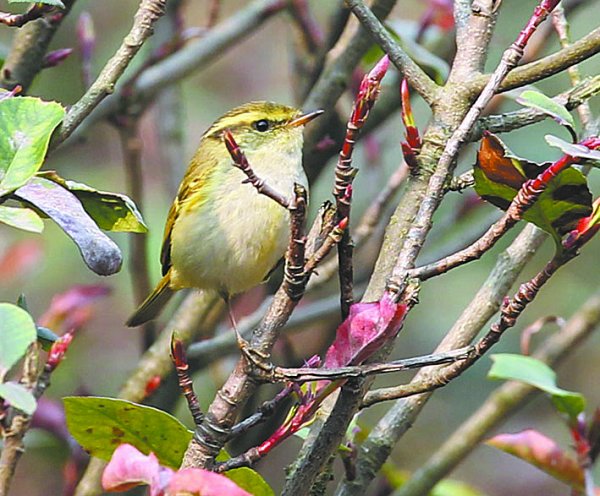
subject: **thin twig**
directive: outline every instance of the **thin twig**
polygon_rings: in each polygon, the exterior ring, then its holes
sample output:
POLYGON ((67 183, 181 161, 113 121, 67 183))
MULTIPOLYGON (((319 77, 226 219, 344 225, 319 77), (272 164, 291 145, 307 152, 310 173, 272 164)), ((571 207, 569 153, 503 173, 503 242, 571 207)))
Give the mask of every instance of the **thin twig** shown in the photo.
POLYGON ((385 363, 373 363, 364 365, 340 367, 331 369, 302 367, 294 368, 275 367, 273 370, 262 376, 273 382, 293 381, 301 383, 311 381, 348 379, 353 378, 363 378, 373 375, 394 373, 428 366, 452 363, 467 359, 474 350, 472 346, 446 352, 421 356, 405 359, 400 359, 385 363))
MULTIPOLYGON (((581 163, 581 159, 566 154, 534 179, 525 182, 511 203, 504 215, 495 223, 474 243, 462 250, 443 259, 428 265, 414 269, 409 272, 411 276, 423 280, 442 274, 452 269, 479 258, 496 244, 498 240, 522 218, 524 213, 532 206, 548 186, 551 180, 564 170, 573 164, 581 163)), ((581 142, 592 149, 600 146, 600 140, 596 138, 590 138, 581 142)))
POLYGON ((22 27, 27 23, 42 17, 49 12, 57 8, 51 5, 39 4, 32 4, 23 14, 15 14, 3 12, 0 12, 0 24, 4 24, 11 27, 22 27))
POLYGON ((248 177, 242 182, 251 184, 256 189, 258 193, 263 195, 271 199, 286 209, 291 209, 290 199, 286 198, 283 194, 277 191, 272 187, 263 179, 257 176, 249 163, 245 154, 239 146, 230 130, 227 129, 223 131, 223 139, 229 153, 233 161, 233 165, 244 173, 248 177))
POLYGON ((284 388, 271 399, 262 403, 254 414, 235 425, 231 428, 230 435, 232 439, 246 432, 253 427, 268 420, 274 413, 278 406, 282 404, 294 391, 294 387, 288 386, 284 388))
POLYGON ((174 332, 171 341, 171 357, 175 366, 179 387, 187 402, 189 410, 196 426, 200 425, 203 419, 203 414, 201 410, 198 398, 193 388, 193 383, 189 371, 189 367, 183 342, 177 336, 174 332))

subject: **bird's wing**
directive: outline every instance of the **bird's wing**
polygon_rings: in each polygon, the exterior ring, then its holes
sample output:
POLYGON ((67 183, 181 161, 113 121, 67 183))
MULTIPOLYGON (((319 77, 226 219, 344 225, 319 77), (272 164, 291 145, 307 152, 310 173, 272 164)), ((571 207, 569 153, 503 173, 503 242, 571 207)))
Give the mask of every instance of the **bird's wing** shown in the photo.
MULTIPOLYGON (((217 156, 206 147, 207 141, 203 141, 190 163, 180 186, 177 196, 172 204, 166 221, 161 252, 162 275, 165 275, 171 266, 171 234, 175 223, 180 212, 186 209, 195 208, 204 202, 205 196, 202 191, 207 185, 211 175, 215 170, 218 163, 217 156), (203 160, 199 159, 203 156, 203 160)), ((207 139, 220 140, 220 136, 207 139)))
POLYGON ((178 196, 171 206, 169 212, 165 226, 160 258, 162 269, 162 274, 164 277, 171 267, 171 235, 174 224, 177 217, 179 200, 178 196))

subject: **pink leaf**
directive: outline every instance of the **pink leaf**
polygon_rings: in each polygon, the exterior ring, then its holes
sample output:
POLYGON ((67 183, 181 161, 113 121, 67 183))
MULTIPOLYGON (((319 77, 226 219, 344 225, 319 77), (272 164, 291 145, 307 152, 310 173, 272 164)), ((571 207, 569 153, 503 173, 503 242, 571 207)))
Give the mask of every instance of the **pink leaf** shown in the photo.
POLYGON ((76 330, 84 326, 93 315, 93 304, 99 299, 107 296, 110 292, 110 288, 104 285, 76 285, 68 290, 53 297, 49 308, 42 316, 39 320, 39 324, 56 331, 62 324, 68 330, 76 330))
POLYGON ((196 468, 182 469, 174 474, 168 486, 167 495, 176 495, 182 493, 192 496, 251 496, 251 494, 242 489, 229 479, 223 475, 208 471, 196 468))
POLYGON ((489 439, 486 443, 530 463, 555 478, 577 489, 584 489, 584 474, 576 459, 566 452, 551 439, 535 430, 526 430, 515 434, 501 434, 489 439))
POLYGON ((358 303, 351 306, 348 317, 338 328, 335 340, 328 350, 324 362, 324 368, 333 368, 360 364, 375 352, 386 342, 397 334, 401 327, 406 311, 406 305, 395 303, 390 292, 385 292, 380 302, 364 303, 358 303))
POLYGON ((173 474, 171 469, 160 466, 158 460, 154 454, 144 455, 131 445, 127 444, 121 444, 114 452, 110 461, 103 472, 102 483, 104 490, 111 492, 116 492, 125 491, 133 487, 144 484, 151 486, 151 496, 161 496, 165 494, 164 489, 167 485, 173 474))

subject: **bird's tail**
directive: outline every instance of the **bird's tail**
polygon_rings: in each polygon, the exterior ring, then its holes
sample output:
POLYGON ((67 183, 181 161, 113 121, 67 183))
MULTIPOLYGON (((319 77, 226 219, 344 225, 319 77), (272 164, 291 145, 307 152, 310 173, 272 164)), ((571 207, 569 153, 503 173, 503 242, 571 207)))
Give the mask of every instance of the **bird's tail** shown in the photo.
POLYGON ((144 301, 130 318, 126 322, 127 327, 136 327, 145 323, 157 317, 174 293, 169 287, 170 277, 170 269, 163 277, 149 296, 144 301))

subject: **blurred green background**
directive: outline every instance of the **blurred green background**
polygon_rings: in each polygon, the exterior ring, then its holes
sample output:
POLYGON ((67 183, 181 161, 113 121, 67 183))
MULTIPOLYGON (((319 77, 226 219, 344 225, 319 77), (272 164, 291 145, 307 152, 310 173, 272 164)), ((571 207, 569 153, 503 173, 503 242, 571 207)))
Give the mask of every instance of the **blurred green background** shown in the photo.
MULTIPOLYGON (((123 322, 134 307, 127 257, 129 234, 110 234, 124 252, 125 264, 120 274, 105 279, 94 275, 84 265, 74 244, 54 225, 47 221, 43 235, 31 235, 0 225, 0 256, 19 243, 26 243, 34 262, 17 274, 0 274, 0 301, 14 302, 20 293, 26 293, 31 313, 37 317, 45 311, 54 295, 76 284, 108 284, 113 293, 97 305, 97 313, 87 328, 77 336, 67 358, 55 374, 46 396, 57 399, 72 394, 115 395, 140 355, 140 331, 123 327, 123 322)), ((250 100, 266 99, 293 104, 291 57, 294 35, 289 18, 284 14, 273 17, 246 39, 182 82, 185 161, 191 156, 204 130, 227 109, 250 100)), ((410 315, 397 342, 395 358, 429 353, 464 309, 493 266, 497 256, 514 237, 513 232, 481 260, 424 284, 419 304, 410 315)), ((394 452, 393 461, 400 469, 417 469, 498 384, 484 378, 490 365, 489 357, 436 394, 394 452)), ((106 123, 99 123, 52 154, 43 168, 58 170, 63 177, 89 184, 101 190, 126 192, 120 144, 116 130, 106 123)), ((556 315, 568 318, 599 286, 598 254, 600 239, 586 245, 583 254, 558 273, 494 351, 517 351, 520 331, 543 315, 556 315)), ((467 458, 452 475, 491 496, 522 494, 551 496, 567 494, 568 488, 520 461, 483 445, 467 458)), ((158 255, 168 206, 186 163, 177 172, 166 168, 156 125, 161 116, 151 107, 142 120, 144 183, 143 215, 150 228, 149 243, 150 269, 155 282, 159 273, 158 255)), ((78 1, 53 42, 52 48, 75 47, 75 24, 82 10, 92 13, 98 44, 94 59, 95 75, 120 44, 139 2, 132 0, 78 1)), ((12 495, 35 495, 62 494, 62 467, 68 450, 47 434, 32 430, 27 437, 27 451, 19 464, 12 495)), ((354 164, 361 169, 355 183, 356 211, 364 210, 402 160, 399 143, 403 136, 399 112, 374 134, 372 145, 380 152, 373 158, 359 145, 354 164)), ((449 194, 436 216, 436 225, 421 261, 428 261, 464 243, 466 233, 483 228, 496 210, 484 204, 455 223, 453 218, 472 193, 449 194)), ((586 394, 590 412, 600 401, 598 386, 600 338, 596 335, 559 367, 559 385, 586 394)), ((28 93, 69 105, 81 97, 80 59, 76 52, 59 67, 44 70, 28 93)), ((569 445, 568 433, 547 399, 539 397, 500 428, 512 432, 533 426, 569 445)), ((513 40, 535 4, 533 0, 504 0, 487 67, 492 71, 501 54, 513 40)), ((566 139, 565 132, 550 121, 502 136, 516 154, 535 160, 550 160, 558 154, 543 141, 544 134, 555 133, 566 139)), ((288 342, 295 357, 307 357, 327 347, 337 323, 335 317, 293 336, 288 342)), ((301 442, 294 438, 284 443, 257 467, 278 493, 284 478, 284 467, 293 459, 301 442)), ((217 362, 195 378, 196 387, 205 405, 234 362, 234 357, 217 362)), ((570 17, 574 40, 597 27, 600 2, 590 1, 570 17)), ((311 189, 312 211, 330 194, 333 173, 331 161, 311 189)), ((417 21, 426 8, 426 2, 404 0, 399 2, 390 19, 417 21)), ((189 0, 183 12, 186 26, 202 26, 206 21, 208 1, 189 0)), ((378 246, 375 241, 358 256, 357 283, 365 281, 378 246)), ((548 240, 521 276, 520 281, 534 274, 552 256, 553 244, 548 240)), ((569 87, 568 76, 558 75, 536 86, 551 96, 569 87)), ((361 423, 371 426, 389 406, 383 403, 362 413, 361 423)), ((418 97, 412 100, 418 126, 423 130, 430 114, 418 97)), ((323 23, 335 2, 310 1, 318 20, 323 23)), ((223 0, 221 19, 247 5, 241 1, 223 0)), ((461 156, 460 171, 467 170, 474 163, 475 147, 469 146, 461 156)), ((584 75, 598 74, 600 67, 598 56, 580 66, 584 75)), ((409 381, 410 374, 396 374, 377 381, 380 386, 409 381)), ((0 47, 9 47, 13 30, 0 25, 0 47)), ((595 197, 600 193, 600 175, 594 170, 589 181, 595 197)), ((256 290, 239 309, 249 311, 264 289, 256 290)), ((558 44, 553 34, 540 54, 556 51, 558 44)), ((502 99, 502 111, 519 108, 510 98, 502 99)), ((183 421, 191 425, 189 415, 180 404, 177 409, 183 421)), ((557 329, 550 325, 534 342, 538 342, 557 329)), ((276 361, 285 360, 284 346, 277 348, 276 361)), ((348 110, 351 99, 346 94, 339 107, 348 110)), ((383 92, 397 92, 397 85, 384 84, 383 92)), ((596 115, 600 109, 600 98, 591 101, 596 115)), ((325 290, 312 298, 323 297, 325 290)))

